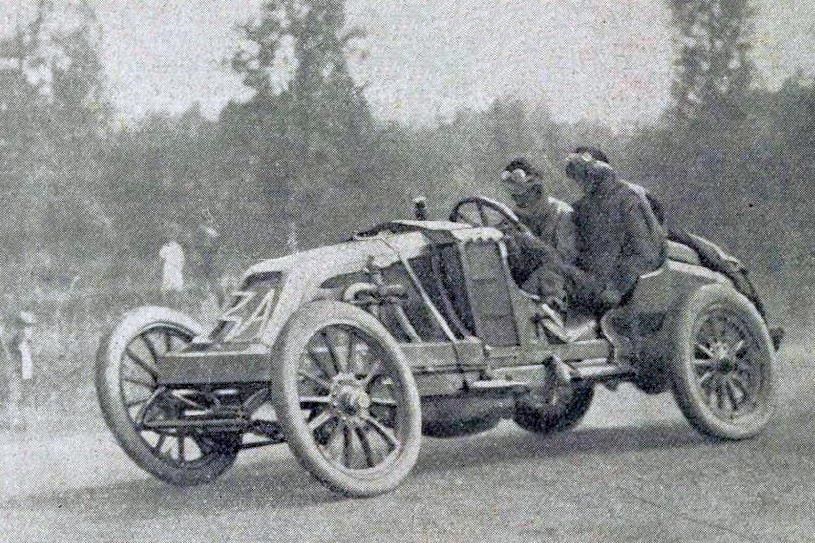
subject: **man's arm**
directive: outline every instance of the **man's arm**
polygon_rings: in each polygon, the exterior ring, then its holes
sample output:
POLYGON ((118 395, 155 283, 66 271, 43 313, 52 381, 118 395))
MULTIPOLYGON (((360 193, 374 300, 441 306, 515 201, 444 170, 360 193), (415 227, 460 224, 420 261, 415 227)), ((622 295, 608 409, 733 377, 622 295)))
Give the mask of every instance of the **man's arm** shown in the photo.
POLYGON ((547 255, 559 262, 563 261, 559 251, 554 246, 538 237, 528 226, 522 225, 520 229, 516 229, 508 235, 521 251, 529 251, 547 255))
POLYGON ((659 231, 654 231, 648 216, 649 211, 643 208, 643 203, 635 194, 623 201, 622 216, 623 220, 622 227, 624 228, 621 254, 617 264, 618 270, 616 285, 620 295, 624 295, 630 291, 640 276, 658 268, 662 261, 664 242, 664 234, 659 231))
POLYGON ((571 264, 575 264, 577 257, 577 231, 574 219, 574 213, 571 211, 559 214, 556 226, 555 237, 556 235, 556 247, 566 263, 571 264))

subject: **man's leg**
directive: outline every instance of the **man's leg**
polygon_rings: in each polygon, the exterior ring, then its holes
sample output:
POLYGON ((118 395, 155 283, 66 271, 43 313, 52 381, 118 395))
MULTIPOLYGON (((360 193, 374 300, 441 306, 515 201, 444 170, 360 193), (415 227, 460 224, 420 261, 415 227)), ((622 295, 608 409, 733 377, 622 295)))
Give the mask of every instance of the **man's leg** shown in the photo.
POLYGON ((604 289, 594 276, 572 265, 567 265, 563 270, 566 280, 566 289, 568 296, 570 306, 580 310, 581 312, 599 317, 609 309, 606 305, 601 296, 604 289))
POLYGON ((537 295, 551 308, 564 315, 567 307, 567 297, 564 282, 564 278, 558 269, 544 264, 537 268, 521 286, 524 291, 537 295))
POLYGON ((514 253, 510 251, 510 265, 513 272, 513 276, 519 284, 524 284, 532 278, 532 273, 541 268, 553 271, 563 278, 569 307, 576 306, 584 312, 594 315, 600 315, 606 310, 601 298, 603 287, 594 276, 567 262, 554 247, 535 237, 521 236, 517 244, 518 248, 514 253))

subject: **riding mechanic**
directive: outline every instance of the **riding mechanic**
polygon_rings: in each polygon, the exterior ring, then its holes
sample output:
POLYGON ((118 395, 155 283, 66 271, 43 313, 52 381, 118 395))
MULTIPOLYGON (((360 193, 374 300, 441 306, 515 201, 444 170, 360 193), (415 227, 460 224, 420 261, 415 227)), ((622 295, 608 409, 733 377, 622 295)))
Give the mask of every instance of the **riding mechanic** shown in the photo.
POLYGON ((589 312, 599 315, 619 305, 633 289, 639 277, 660 267, 666 258, 666 233, 647 198, 633 186, 619 179, 602 150, 589 147, 578 147, 567 159, 566 174, 578 183, 584 194, 574 205, 573 219, 576 227, 575 266, 566 265, 566 271, 570 300, 589 312))

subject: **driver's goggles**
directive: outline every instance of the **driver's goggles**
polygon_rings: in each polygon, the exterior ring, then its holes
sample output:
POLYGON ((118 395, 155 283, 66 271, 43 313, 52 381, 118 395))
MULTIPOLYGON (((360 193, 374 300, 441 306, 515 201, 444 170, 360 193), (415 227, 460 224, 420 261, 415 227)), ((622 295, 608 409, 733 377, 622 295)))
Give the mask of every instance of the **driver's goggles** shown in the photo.
POLYGON ((508 184, 525 184, 529 182, 529 177, 525 170, 521 168, 516 169, 511 171, 506 170, 502 172, 501 177, 502 181, 508 184))
POLYGON ((576 153, 572 153, 567 156, 566 173, 571 178, 584 178, 586 175, 588 167, 594 160, 590 154, 586 153, 580 154, 576 153))

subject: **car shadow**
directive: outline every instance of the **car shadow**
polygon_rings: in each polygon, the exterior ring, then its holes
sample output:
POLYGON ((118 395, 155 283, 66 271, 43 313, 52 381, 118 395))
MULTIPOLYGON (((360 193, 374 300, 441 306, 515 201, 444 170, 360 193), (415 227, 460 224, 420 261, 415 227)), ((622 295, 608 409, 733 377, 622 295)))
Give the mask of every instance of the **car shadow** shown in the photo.
POLYGON ((566 457, 577 454, 612 455, 635 451, 716 445, 718 442, 706 438, 693 431, 685 422, 672 422, 636 426, 589 428, 548 435, 539 435, 521 431, 509 432, 496 431, 467 438, 447 440, 434 439, 425 441, 423 445, 424 453, 413 473, 431 472, 476 465, 485 465, 546 458, 566 457))
MULTIPOLYGON (((108 521, 124 516, 134 520, 146 520, 184 514, 222 514, 230 511, 243 512, 252 510, 297 508, 339 501, 343 499, 330 493, 309 476, 290 455, 275 453, 241 461, 228 473, 211 484, 188 488, 177 488, 146 476, 115 482, 10 500, 0 507, 21 507, 58 510, 62 514, 78 515, 96 523, 108 521)), ((667 423, 633 427, 589 428, 548 436, 541 436, 503 427, 487 433, 460 439, 425 439, 418 465, 411 476, 430 477, 457 468, 492 465, 545 458, 566 457, 577 454, 613 455, 631 451, 701 446, 713 443, 693 432, 687 424, 667 423)))

